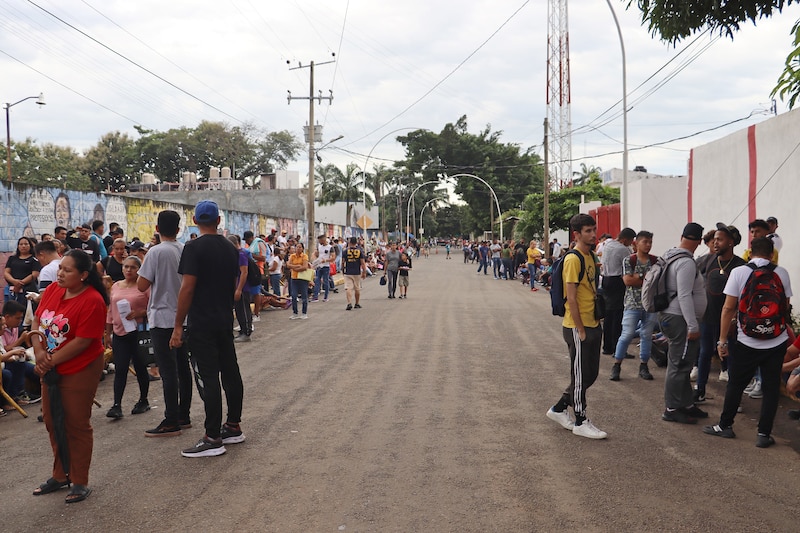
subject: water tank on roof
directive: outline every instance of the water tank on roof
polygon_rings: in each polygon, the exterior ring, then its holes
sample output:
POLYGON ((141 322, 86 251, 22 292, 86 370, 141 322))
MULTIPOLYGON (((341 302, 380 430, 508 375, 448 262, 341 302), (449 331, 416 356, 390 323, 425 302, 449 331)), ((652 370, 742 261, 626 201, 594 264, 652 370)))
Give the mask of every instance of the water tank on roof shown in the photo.
POLYGON ((645 167, 641 166, 636 166, 633 170, 634 172, 638 172, 647 173, 647 169, 645 167))
POLYGON ((213 180, 218 179, 219 179, 220 175, 220 168, 215 166, 211 166, 209 172, 209 179, 213 180))
POLYGON ((155 175, 151 173, 143 173, 141 179, 141 183, 144 184, 151 185, 155 184, 155 175))
POLYGON ((231 168, 226 166, 221 168, 221 179, 231 179, 231 168))

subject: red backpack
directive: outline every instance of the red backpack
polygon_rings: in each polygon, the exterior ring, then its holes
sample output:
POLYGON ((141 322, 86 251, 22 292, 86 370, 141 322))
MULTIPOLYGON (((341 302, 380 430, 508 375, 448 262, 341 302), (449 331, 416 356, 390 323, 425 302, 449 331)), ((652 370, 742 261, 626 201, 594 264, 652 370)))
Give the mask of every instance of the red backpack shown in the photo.
POLYGON ((771 339, 778 336, 787 329, 787 323, 788 309, 784 287, 778 275, 775 271, 776 265, 772 263, 759 267, 752 263, 746 265, 753 270, 744 287, 739 299, 738 320, 741 328, 746 336, 757 339, 771 339))

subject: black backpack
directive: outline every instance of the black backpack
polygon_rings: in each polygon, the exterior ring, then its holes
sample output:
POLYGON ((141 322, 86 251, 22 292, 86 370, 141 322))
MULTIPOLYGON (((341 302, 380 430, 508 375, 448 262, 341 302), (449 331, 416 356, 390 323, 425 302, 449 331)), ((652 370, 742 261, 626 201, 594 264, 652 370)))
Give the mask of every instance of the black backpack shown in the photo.
POLYGON ((261 285, 262 280, 262 276, 259 268, 257 264, 251 256, 248 257, 247 284, 253 287, 261 285))
MULTIPOLYGON (((585 274, 585 261, 582 253, 573 249, 566 253, 553 264, 551 272, 550 290, 552 314, 556 316, 564 316, 566 309, 566 295, 564 287, 563 274, 563 268, 564 262, 567 256, 574 254, 578 256, 580 263, 580 268, 578 282, 581 282, 585 274)), ((592 257, 596 260, 594 253, 592 251, 592 257)))

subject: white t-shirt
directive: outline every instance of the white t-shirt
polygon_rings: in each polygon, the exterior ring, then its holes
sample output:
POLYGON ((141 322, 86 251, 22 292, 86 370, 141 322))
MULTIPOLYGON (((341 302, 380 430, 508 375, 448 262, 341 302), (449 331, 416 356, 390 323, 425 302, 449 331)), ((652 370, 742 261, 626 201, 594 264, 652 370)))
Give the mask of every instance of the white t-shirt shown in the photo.
POLYGON ((268 270, 265 274, 272 275, 278 275, 282 274, 283 262, 279 254, 274 254, 271 258, 270 262, 267 268, 268 270), (273 267, 273 265, 277 265, 276 270, 269 271, 269 269, 273 267))
POLYGON ((51 283, 57 281, 57 274, 59 266, 61 259, 57 259, 52 261, 45 266, 41 268, 38 279, 40 286, 44 282, 49 282, 51 283))
POLYGON ((502 248, 499 244, 495 243, 490 246, 491 255, 493 259, 496 258, 500 258, 500 255, 502 248))
MULTIPOLYGON (((725 295, 739 298, 749 278, 753 271, 749 266, 743 265, 732 270, 729 277, 724 290, 725 295)), ((772 339, 755 339, 744 334, 737 320, 738 335, 737 340, 748 347, 760 350, 774 348, 788 340, 788 334, 785 330, 779 336, 772 339)), ((784 287, 785 293, 787 298, 792 298, 792 290, 789 275, 785 268, 776 265, 775 272, 779 277, 784 287)), ((749 262, 755 264, 760 267, 769 263, 769 260, 762 258, 754 258, 749 262)))
POLYGON ((328 244, 325 245, 319 244, 317 246, 318 257, 322 266, 330 262, 332 258, 332 245, 328 244))

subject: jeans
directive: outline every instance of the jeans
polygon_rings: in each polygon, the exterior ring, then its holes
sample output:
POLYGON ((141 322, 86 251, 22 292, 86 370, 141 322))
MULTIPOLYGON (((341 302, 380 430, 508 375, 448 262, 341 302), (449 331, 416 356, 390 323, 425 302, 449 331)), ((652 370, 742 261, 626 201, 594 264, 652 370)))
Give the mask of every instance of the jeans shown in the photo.
POLYGON ((165 422, 169 425, 175 426, 181 421, 189 420, 191 403, 193 391, 192 376, 186 342, 180 348, 174 349, 169 348, 169 341, 173 332, 173 328, 150 328, 154 352, 159 369, 163 390, 165 410, 164 415, 165 422))
POLYGON ((622 326, 622 331, 616 346, 615 357, 616 361, 622 361, 625 357, 628 348, 636 333, 639 322, 642 324, 639 333, 641 343, 640 350, 640 359, 642 363, 647 363, 650 357, 652 342, 652 334, 656 321, 656 315, 643 310, 633 309, 623 311, 622 326))
POLYGON ((133 363, 139 388, 139 399, 147 400, 149 389, 150 379, 145 362, 138 354, 138 330, 122 336, 114 334, 112 340, 113 359, 116 369, 113 387, 114 405, 121 405, 122 400, 126 386, 129 364, 133 363))
POLYGON ((398 272, 397 270, 386 270, 388 295, 393 297, 395 294, 397 286, 397 282, 398 272))
POLYGON ((205 428, 207 436, 212 439, 219 439, 222 423, 222 390, 224 388, 228 411, 226 422, 236 424, 240 423, 243 406, 243 385, 233 340, 233 335, 230 329, 217 330, 199 329, 189 329, 188 342, 192 358, 195 362, 204 386, 205 428))
POLYGON ((515 275, 513 268, 513 259, 509 258, 502 259, 503 271, 503 277, 507 280, 514 279, 515 275))
POLYGON ((662 331, 669 341, 668 356, 668 365, 665 380, 665 406, 670 409, 689 408, 694 404, 692 388, 689 375, 697 360, 700 344, 699 339, 693 340, 688 340, 688 328, 683 316, 665 313, 661 312, 659 316, 659 322, 662 331))
POLYGON ((495 278, 499 278, 500 276, 501 259, 493 257, 492 259, 493 269, 493 274, 495 278))
POLYGON ((281 296, 281 289, 280 282, 282 275, 279 273, 275 274, 270 274, 269 279, 271 286, 272 291, 275 296, 281 296))
MULTIPOLYGON (((716 344, 719 339, 720 323, 701 323, 700 328, 701 332, 700 347, 697 365, 698 369, 697 384, 697 390, 701 391, 705 391, 710 371, 711 361, 716 350, 716 344)), ((727 358, 724 358, 721 364, 723 370, 727 370, 727 358)))
POLYGON ((294 314, 298 315, 298 308, 297 301, 298 297, 302 299, 302 314, 307 314, 308 300, 308 286, 309 282, 307 280, 297 279, 291 279, 292 295, 292 309, 294 314))
POLYGON ((319 297, 320 290, 324 284, 324 299, 328 300, 329 291, 330 266, 321 266, 316 269, 314 291, 313 296, 315 300, 319 297))
POLYGON ((479 274, 482 268, 483 270, 484 275, 487 275, 488 263, 488 258, 482 257, 481 257, 479 261, 479 266, 477 271, 479 274))
POLYGON ((536 263, 528 263, 527 265, 530 281, 530 287, 531 289, 535 288, 535 275, 537 270, 535 264, 536 263))
POLYGON ((781 370, 787 343, 783 343, 777 347, 768 349, 753 349, 737 341, 729 358, 729 381, 726 389, 724 405, 719 423, 720 427, 728 427, 732 425, 745 388, 753 377, 757 370, 761 372, 763 396, 758 424, 758 434, 770 435, 772 430, 775 416, 778 407, 781 378, 781 370))

